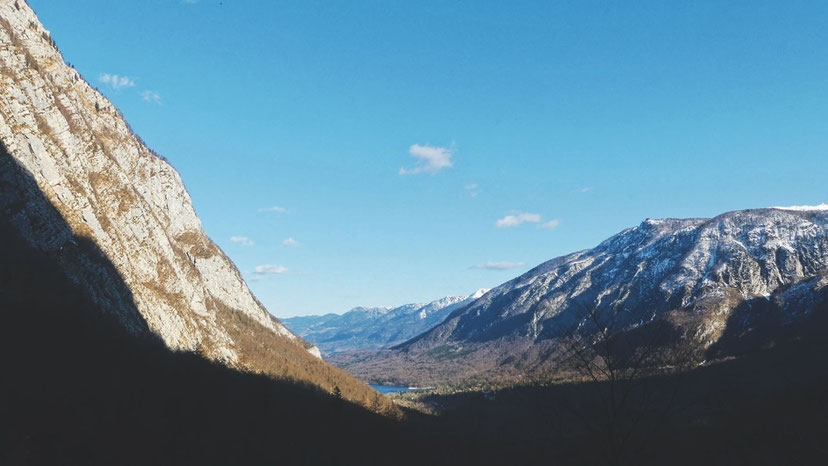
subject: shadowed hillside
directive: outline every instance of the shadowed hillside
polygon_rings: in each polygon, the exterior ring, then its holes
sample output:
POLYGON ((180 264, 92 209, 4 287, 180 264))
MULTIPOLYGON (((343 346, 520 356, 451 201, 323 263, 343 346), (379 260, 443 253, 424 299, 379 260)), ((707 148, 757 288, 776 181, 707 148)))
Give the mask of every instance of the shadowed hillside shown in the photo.
MULTIPOLYGON (((12 210, 23 206, 12 202, 1 205, 0 226, 0 349, 4 355, 3 382, 0 386, 0 464, 254 464, 265 459, 292 463, 326 463, 339 456, 369 458, 354 436, 392 441, 394 421, 372 413, 308 384, 278 381, 266 376, 239 372, 191 353, 170 351, 160 339, 147 333, 129 333, 115 315, 104 314, 88 297, 88 291, 67 277, 59 262, 64 254, 83 254, 94 259, 103 270, 113 267, 91 241, 75 236, 64 248, 49 252, 38 250, 18 235, 12 210), (331 447, 324 449, 315 448, 320 441, 331 447)), ((10 200, 8 179, 23 180, 14 161, 0 152, 3 200, 10 200)), ((112 288, 129 297, 125 284, 114 283, 112 288)), ((93 288, 102 294, 111 290, 93 288)))
MULTIPOLYGON (((812 463, 820 451, 828 417, 825 328, 825 309, 819 308, 799 330, 775 339, 764 337, 765 349, 676 378, 666 377, 636 380, 633 400, 616 424, 633 426, 608 456, 606 434, 607 416, 600 402, 608 386, 603 383, 518 387, 502 390, 491 400, 476 392, 450 396, 427 395, 423 401, 439 408, 439 417, 409 413, 403 422, 379 416, 310 385, 277 381, 269 377, 235 371, 191 353, 169 351, 159 339, 129 333, 117 319, 102 313, 56 263, 60 253, 33 249, 10 224, 10 208, 4 205, 0 222, 0 351, 5 355, 0 396, 0 465, 280 464, 537 464, 540 460, 563 464, 750 464, 812 463)), ((91 242, 75 237, 76 247, 105 264, 106 259, 91 242)))
POLYGON ((320 360, 318 349, 289 331, 253 296, 237 267, 205 233, 179 174, 161 157, 151 151, 133 131, 118 110, 71 67, 66 64, 53 39, 26 3, 2 1, 0 7, 0 139, 5 149, 1 206, 5 207, 10 223, 31 246, 52 255, 55 267, 63 267, 68 278, 80 286, 98 309, 117 318, 133 334, 157 334, 169 348, 194 352, 233 368, 311 383, 330 393, 338 386, 344 398, 374 408, 391 409, 386 400, 348 374, 320 360), (83 241, 94 243, 96 254, 90 254, 83 241))

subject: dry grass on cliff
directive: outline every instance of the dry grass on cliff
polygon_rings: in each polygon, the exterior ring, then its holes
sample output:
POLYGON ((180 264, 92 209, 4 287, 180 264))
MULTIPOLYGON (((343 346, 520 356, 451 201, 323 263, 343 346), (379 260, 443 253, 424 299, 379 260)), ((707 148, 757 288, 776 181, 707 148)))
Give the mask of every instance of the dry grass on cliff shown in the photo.
POLYGON ((330 365, 310 354, 300 344, 300 340, 294 341, 273 332, 242 313, 215 301, 219 325, 226 329, 233 340, 243 368, 252 372, 265 374, 276 378, 303 382, 319 386, 332 394, 337 386, 345 399, 370 408, 375 411, 394 416, 400 414, 391 401, 357 380, 346 372, 330 365))
POLYGON ((175 237, 176 242, 186 247, 186 249, 195 259, 207 259, 215 256, 219 254, 218 248, 207 238, 202 234, 192 231, 188 231, 175 237))

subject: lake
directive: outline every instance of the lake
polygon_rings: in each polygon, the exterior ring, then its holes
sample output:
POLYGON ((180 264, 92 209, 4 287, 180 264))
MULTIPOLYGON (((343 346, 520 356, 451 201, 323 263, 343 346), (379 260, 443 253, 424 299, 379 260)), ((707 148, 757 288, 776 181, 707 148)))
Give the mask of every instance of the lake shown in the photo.
POLYGON ((387 394, 407 391, 411 391, 415 390, 415 388, 400 386, 371 385, 369 386, 374 389, 383 394, 387 394))

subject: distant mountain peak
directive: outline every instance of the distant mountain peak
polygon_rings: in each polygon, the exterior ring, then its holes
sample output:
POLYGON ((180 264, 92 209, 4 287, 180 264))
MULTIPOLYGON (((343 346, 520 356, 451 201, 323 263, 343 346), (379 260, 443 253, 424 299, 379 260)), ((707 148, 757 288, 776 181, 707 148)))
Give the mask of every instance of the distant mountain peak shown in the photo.
POLYGON ((491 289, 487 289, 481 288, 476 291, 468 296, 467 299, 477 299, 481 297, 491 289))
POLYGON ((407 304, 394 308, 377 308, 357 307, 341 315, 329 314, 322 316, 304 316, 282 319, 286 326, 299 335, 320 347, 322 351, 329 354, 343 351, 386 348, 399 344, 432 328, 444 320, 449 314, 481 297, 488 290, 480 289, 467 296, 449 296, 426 303, 407 304))

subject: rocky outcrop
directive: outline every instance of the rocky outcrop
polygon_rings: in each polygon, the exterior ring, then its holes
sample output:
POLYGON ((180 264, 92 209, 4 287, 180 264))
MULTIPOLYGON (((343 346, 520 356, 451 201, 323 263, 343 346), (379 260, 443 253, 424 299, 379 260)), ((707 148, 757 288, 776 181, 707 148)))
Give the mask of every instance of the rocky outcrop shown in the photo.
POLYGON ((74 236, 93 242, 112 263, 120 277, 100 278, 94 293, 100 305, 121 318, 125 325, 137 333, 147 328, 164 339, 169 348, 196 351, 231 364, 239 364, 246 359, 228 322, 245 322, 250 331, 276 335, 314 352, 312 347, 291 333, 255 299, 231 260, 206 236, 179 175, 166 161, 149 150, 134 133, 115 107, 66 63, 51 38, 24 1, 1 0, 0 11, 0 139, 15 163, 31 176, 30 180, 9 179, 10 171, 4 171, 2 208, 19 230, 34 246, 61 256, 67 272, 81 284, 93 275, 105 275, 87 255, 73 252, 78 246, 74 236), (31 193, 37 188, 72 229, 55 230, 49 215, 50 207, 31 193), (109 294, 106 282, 123 280, 131 293, 109 294), (128 309, 137 309, 137 316, 128 309))

